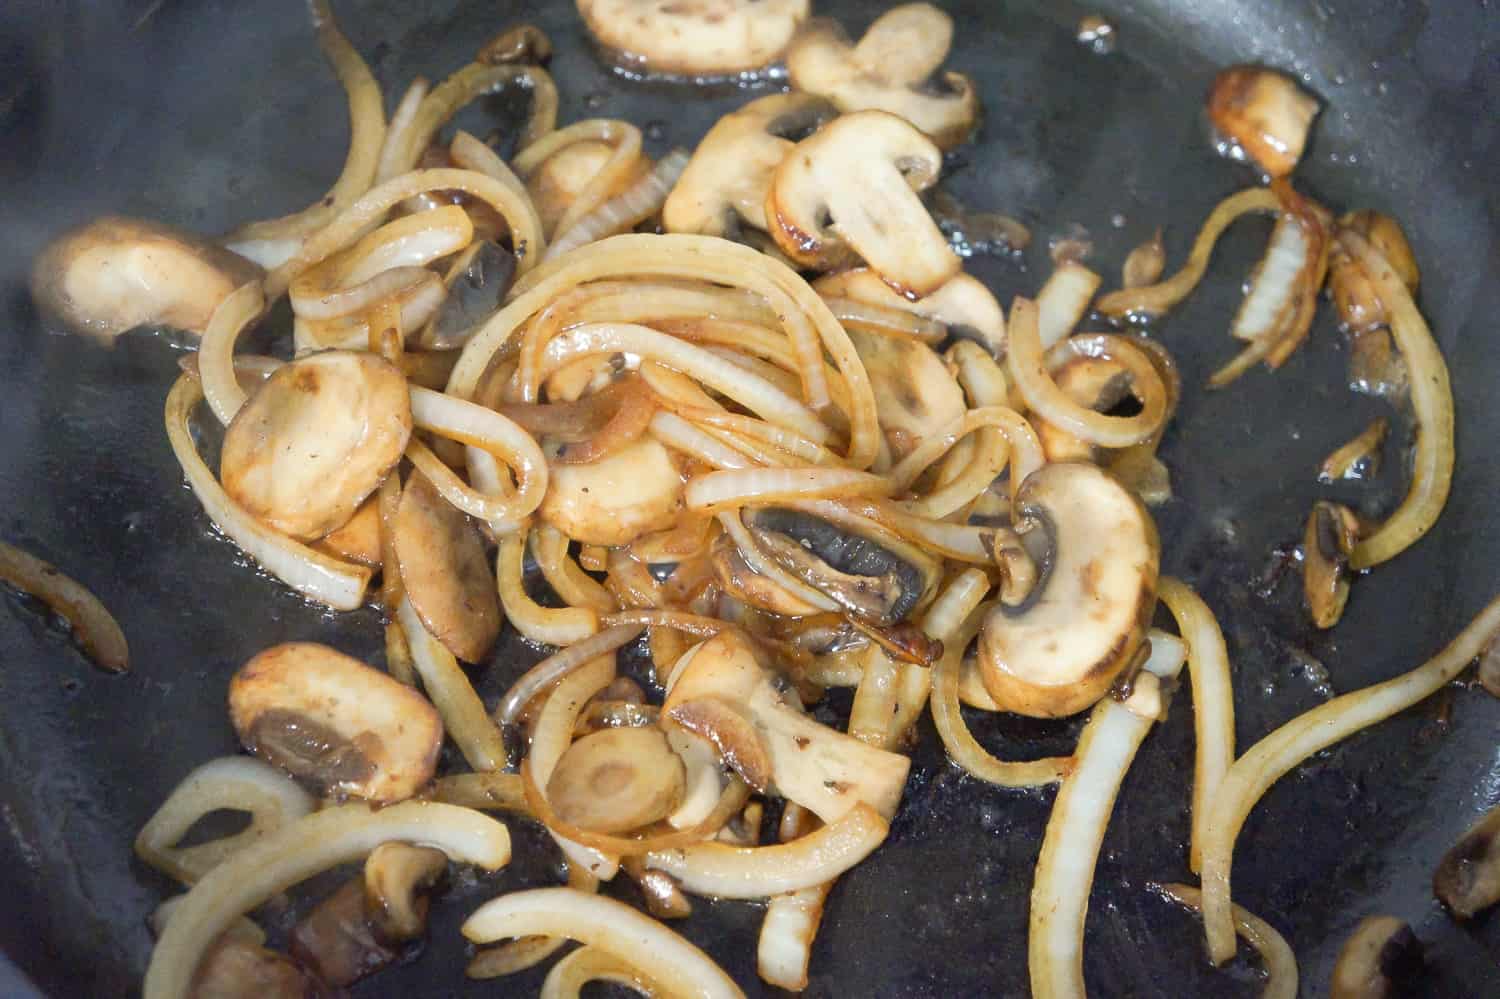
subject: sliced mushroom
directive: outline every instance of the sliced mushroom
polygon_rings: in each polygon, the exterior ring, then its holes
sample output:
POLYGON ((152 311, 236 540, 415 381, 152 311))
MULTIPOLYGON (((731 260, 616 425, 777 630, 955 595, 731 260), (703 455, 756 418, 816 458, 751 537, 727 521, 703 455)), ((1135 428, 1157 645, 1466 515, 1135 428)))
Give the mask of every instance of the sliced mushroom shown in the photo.
POLYGON ((31 275, 31 292, 39 307, 74 330, 106 342, 126 331, 141 326, 165 326, 201 335, 215 309, 235 288, 264 276, 259 265, 189 232, 159 223, 108 215, 61 235, 36 258, 31 275))
POLYGON ((450 266, 444 280, 448 292, 433 319, 423 330, 419 345, 430 350, 451 350, 460 348, 485 320, 499 308, 515 274, 516 256, 490 240, 475 240, 450 266))
POLYGON ((877 533, 872 524, 836 523, 822 517, 786 508, 765 508, 746 512, 743 519, 765 554, 788 571, 833 600, 853 616, 876 626, 891 626, 904 620, 936 587, 941 570, 938 561, 891 535, 877 533))
POLYGON ((331 994, 324 982, 286 956, 247 940, 225 934, 210 949, 198 966, 189 992, 193 999, 317 999, 331 994))
POLYGON ((1303 542, 1304 551, 1303 570, 1304 588, 1307 604, 1315 626, 1321 629, 1332 628, 1340 619, 1348 599, 1350 584, 1349 556, 1358 537, 1359 529, 1358 521, 1353 511, 1344 505, 1327 501, 1320 501, 1315 504, 1307 522, 1303 542))
POLYGON ((951 17, 928 3, 909 3, 892 8, 874 22, 855 46, 835 22, 823 20, 810 22, 793 41, 785 57, 793 88, 830 99, 844 113, 876 109, 898 115, 931 137, 941 147, 948 150, 966 140, 978 120, 979 103, 975 87, 969 77, 952 71, 932 79, 949 52, 953 30, 951 17))
POLYGON ((1330 984, 1330 999, 1385 999, 1400 994, 1401 986, 1414 983, 1420 976, 1424 966, 1423 947, 1407 923, 1393 916, 1370 916, 1359 923, 1339 953, 1330 984))
POLYGON ((1319 101, 1285 73, 1259 66, 1237 65, 1220 71, 1210 90, 1207 103, 1209 117, 1217 131, 1273 178, 1289 175, 1295 168, 1304 150, 1309 129, 1320 108, 1319 101))
POLYGON ((782 251, 802 266, 829 270, 862 258, 891 286, 903 294, 918 298, 935 291, 960 271, 960 261, 916 194, 935 183, 941 169, 941 152, 927 137, 898 116, 879 111, 864 111, 839 117, 796 145, 776 169, 766 203, 768 229, 782 251))
POLYGON ((699 143, 688 165, 668 197, 662 211, 663 227, 669 232, 733 237, 742 223, 762 231, 767 230, 765 204, 774 171, 798 140, 815 131, 838 113, 826 100, 807 94, 787 93, 764 96, 719 119, 699 143))
MULTIPOLYGON (((826 822, 834 822, 862 800, 888 817, 893 815, 901 796, 910 763, 906 756, 883 751, 816 722, 787 701, 779 691, 773 674, 762 665, 747 638, 727 630, 688 651, 673 670, 662 711, 669 720, 681 712, 692 718, 691 704, 708 700, 719 701, 751 724, 770 763, 770 786, 774 792, 811 810, 826 822)), ((738 744, 739 735, 717 730, 714 737, 725 745, 738 744)))
POLYGON ((289 643, 271 647, 249 660, 231 679, 229 694, 230 717, 239 738, 251 752, 328 793, 359 796, 373 801, 392 802, 409 797, 432 778, 444 733, 436 709, 416 691, 388 676, 328 647, 312 643, 289 643))
POLYGON ((981 281, 965 273, 957 273, 937 290, 915 301, 895 291, 874 271, 868 268, 854 268, 819 278, 813 285, 823 298, 845 298, 873 305, 897 308, 943 324, 952 337, 972 340, 980 344, 993 356, 1003 355, 1006 345, 1006 329, 1003 311, 995 297, 981 281))
POLYGON ((380 938, 388 942, 404 942, 417 939, 425 933, 430 893, 446 873, 448 860, 441 850, 398 842, 386 842, 375 848, 366 859, 363 879, 365 912, 380 938))
POLYGON ((713 744, 723 764, 735 772, 753 789, 760 793, 766 793, 772 785, 772 765, 768 751, 751 720, 723 699, 712 697, 702 697, 677 703, 667 716, 675 724, 713 744))
POLYGON ((318 550, 374 568, 379 568, 383 557, 380 538, 380 523, 377 499, 372 496, 366 500, 346 523, 325 535, 311 546, 318 550))
POLYGON ((1443 857, 1434 876, 1434 894, 1458 919, 1467 919, 1500 901, 1500 807, 1496 807, 1480 819, 1443 857))
POLYGON ((593 37, 626 67, 646 72, 698 76, 720 76, 758 70, 777 60, 808 13, 810 0, 582 0, 578 0, 578 9, 593 37))
POLYGON ((1138 499, 1113 476, 1087 463, 1063 463, 1045 465, 1025 479, 1015 499, 1017 521, 1029 542, 1046 540, 1040 577, 1026 601, 1018 608, 998 606, 987 615, 980 635, 979 664, 986 688, 1001 709, 1035 717, 1061 717, 1075 714, 1100 699, 1137 655, 1154 612, 1160 548, 1154 523, 1138 499))
POLYGON ((414 471, 404 490, 393 522, 392 541, 404 591, 428 631, 460 660, 477 663, 485 660, 500 632, 502 614, 494 575, 480 530, 468 516, 448 503, 424 475, 414 471))
MULTIPOLYGON (((552 234, 573 203, 591 183, 614 154, 614 149, 608 142, 591 139, 569 143, 550 155, 526 177, 526 184, 546 233, 552 234)), ((650 169, 650 163, 642 158, 639 169, 625 172, 618 183, 603 194, 605 198, 611 197, 630 186, 650 169)))
POLYGON ((850 329, 848 333, 870 377, 880 423, 894 458, 899 460, 949 424, 962 419, 967 408, 962 389, 940 356, 930 347, 918 341, 850 329))
POLYGON ((667 817, 682 803, 685 784, 685 767, 659 727, 605 729, 577 740, 561 756, 546 788, 547 798, 561 819, 573 825, 601 833, 620 833, 638 829, 667 817))
POLYGON ((572 539, 588 544, 611 546, 627 544, 643 534, 671 526, 682 506, 684 478, 672 453, 654 438, 643 437, 599 460, 588 464, 551 464, 548 491, 540 509, 540 517, 572 539))
POLYGON ((291 954, 330 985, 343 988, 395 962, 401 955, 401 944, 381 939, 367 913, 363 879, 355 878, 346 882, 298 922, 290 935, 288 947, 291 954))
POLYGON ((221 479, 225 490, 254 516, 296 538, 313 541, 346 523, 402 457, 413 428, 406 380, 398 368, 373 353, 332 350, 306 356, 279 367, 243 405, 226 431, 221 456, 221 479))
POLYGON ((789 592, 774 580, 752 568, 728 535, 721 535, 714 543, 710 557, 710 562, 721 590, 727 595, 748 605, 784 618, 804 618, 819 613, 820 608, 800 597, 789 592))

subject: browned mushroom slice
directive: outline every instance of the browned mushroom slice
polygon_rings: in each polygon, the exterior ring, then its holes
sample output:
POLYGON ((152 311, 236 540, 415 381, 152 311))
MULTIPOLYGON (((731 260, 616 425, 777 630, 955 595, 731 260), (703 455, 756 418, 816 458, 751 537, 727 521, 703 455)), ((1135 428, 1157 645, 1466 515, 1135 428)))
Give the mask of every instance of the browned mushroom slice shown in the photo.
POLYGON ((393 525, 392 542, 404 590, 426 629, 458 659, 476 663, 485 660, 497 637, 503 620, 494 576, 481 533, 468 516, 448 503, 424 475, 414 471, 402 494, 393 525))
POLYGON ((702 697, 677 703, 666 717, 681 728, 712 743, 724 765, 735 771, 752 789, 765 794, 771 786, 772 766, 766 747, 748 718, 728 703, 718 698, 702 697))
MULTIPOLYGON (((546 232, 552 234, 572 204, 589 185, 614 154, 615 150, 608 142, 590 139, 570 143, 549 156, 527 177, 525 182, 546 232)), ((621 182, 605 193, 606 197, 612 196, 638 179, 649 167, 649 162, 642 160, 640 171, 629 171, 621 178, 621 182)))
POLYGON ((644 437, 595 462, 584 464, 551 464, 548 491, 540 509, 540 517, 572 539, 585 543, 612 546, 627 544, 644 534, 671 526, 682 505, 684 478, 671 452, 654 438, 644 437))
POLYGON ((953 29, 951 17, 929 3, 913 3, 896 6, 875 20, 856 46, 833 21, 820 20, 809 23, 788 48, 786 58, 789 75, 794 88, 827 98, 845 113, 876 109, 898 115, 928 135, 945 150, 961 144, 972 131, 979 115, 978 95, 969 77, 951 71, 935 77, 949 51, 953 29))
POLYGON ((1304 550, 1303 573, 1306 601, 1315 625, 1321 629, 1332 628, 1341 617, 1348 599, 1350 583, 1349 556, 1358 537, 1358 522, 1353 512, 1344 505, 1320 500, 1315 505, 1307 521, 1303 542, 1304 550))
POLYGON ((649 72, 703 76, 721 76, 759 69, 777 60, 808 13, 810 0, 578 0, 578 9, 592 35, 626 67, 649 72))
POLYGON ((1359 923, 1339 953, 1330 984, 1329 999, 1385 999, 1400 994, 1403 986, 1413 984, 1419 979, 1424 966, 1423 947, 1407 923, 1393 916, 1370 916, 1359 923))
POLYGON ((1060 717, 1074 714, 1100 699, 1137 654, 1154 610, 1160 550, 1154 523, 1138 499, 1113 476, 1087 463, 1048 464, 1027 477, 1016 496, 1015 507, 1028 539, 1046 540, 1039 579, 1019 608, 998 606, 988 614, 981 631, 978 662, 985 685, 1000 709, 1037 717, 1060 717))
MULTIPOLYGON (((1112 359, 1081 354, 1070 358, 1050 372, 1055 383, 1075 402, 1099 412, 1106 412, 1123 402, 1130 393, 1131 379, 1129 372, 1118 362, 1112 359)), ((1072 433, 1040 418, 1034 418, 1033 422, 1047 460, 1051 462, 1078 461, 1098 461, 1100 450, 1072 433)))
POLYGON ((366 859, 363 878, 365 911, 380 938, 388 942, 403 942, 417 939, 425 934, 430 892, 446 873, 448 858, 441 850, 398 842, 386 842, 375 848, 366 859))
POLYGON ((31 277, 31 293, 42 310, 57 317, 75 331, 106 341, 138 326, 167 326, 201 335, 216 307, 237 287, 263 276, 258 265, 184 230, 149 221, 107 216, 64 234, 47 247, 35 260, 31 277))
POLYGON ((766 231, 765 202, 774 171, 795 142, 837 115, 830 103, 809 94, 789 93, 764 96, 719 119, 701 141, 662 209, 662 222, 668 232, 732 237, 742 224, 766 231))
POLYGON ((289 643, 268 648, 251 659, 231 679, 229 695, 230 717, 240 740, 256 755, 329 793, 391 803, 409 797, 432 778, 444 731, 436 711, 417 691, 333 649, 313 643, 289 643))
POLYGON ((401 954, 399 942, 382 940, 368 915, 364 883, 357 878, 346 882, 335 892, 321 902, 293 928, 289 942, 290 953, 300 962, 311 969, 323 980, 336 987, 345 987, 395 962, 401 954))
POLYGON ((623 833, 663 819, 678 807, 684 796, 685 768, 659 727, 605 729, 577 740, 561 756, 546 788, 547 799, 562 819, 572 825, 602 833, 623 833))
POLYGON ((779 248, 802 266, 829 269, 863 258, 892 287, 915 298, 934 292, 960 270, 960 261, 916 194, 935 183, 941 169, 941 152, 926 136, 898 116, 879 111, 865 111, 841 116, 798 144, 778 165, 766 203, 767 222, 779 248))
POLYGON ((225 490, 254 516, 297 539, 314 540, 345 524, 401 458, 413 429, 407 383, 398 368, 374 354, 336 350, 309 355, 278 368, 243 405, 226 431, 221 457, 221 479, 225 490))
POLYGON ((225 934, 207 953, 195 973, 190 991, 192 999, 315 999, 331 995, 324 982, 289 958, 250 941, 225 934))
POLYGON ((1434 894, 1459 919, 1467 919, 1500 901, 1500 807, 1496 807, 1480 819, 1443 857, 1434 876, 1434 894))
POLYGON ((373 496, 366 500, 346 523, 325 535, 311 546, 315 549, 374 568, 379 568, 382 561, 379 512, 377 499, 373 496))
POLYGON ((1216 130, 1240 152, 1249 157, 1272 177, 1287 176, 1294 170, 1304 150, 1309 129, 1319 109, 1319 102, 1286 74, 1260 66, 1238 65, 1220 71, 1208 95, 1208 115, 1216 130))
POLYGON ((752 568, 728 535, 721 535, 714 543, 710 560, 718 584, 723 593, 750 606, 787 618, 802 618, 817 614, 820 608, 789 592, 774 580, 752 568))
POLYGON ((894 457, 898 460, 948 425, 962 418, 967 408, 962 389, 940 356, 930 347, 918 341, 849 329, 848 333, 870 378, 880 422, 894 457))

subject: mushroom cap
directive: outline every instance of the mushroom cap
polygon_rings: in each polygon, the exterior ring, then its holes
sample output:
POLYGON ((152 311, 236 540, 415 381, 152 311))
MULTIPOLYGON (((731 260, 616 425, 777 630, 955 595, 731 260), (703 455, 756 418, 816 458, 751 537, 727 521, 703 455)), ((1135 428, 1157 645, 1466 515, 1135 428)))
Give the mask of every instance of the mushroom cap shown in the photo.
POLYGON ((320 538, 346 522, 400 460, 412 432, 412 418, 406 380, 398 368, 373 353, 333 350, 304 356, 277 369, 244 404, 226 431, 222 450, 220 476, 225 490, 254 516, 293 537, 305 540, 320 538))
POLYGON ((544 520, 573 539, 588 544, 615 546, 629 543, 645 533, 671 526, 682 506, 684 479, 670 451, 653 437, 642 437, 600 460, 585 464, 551 464, 549 471, 549 487, 539 512, 544 520))
POLYGON ((656 73, 711 76, 734 74, 762 68, 777 59, 809 12, 810 0, 578 0, 578 9, 593 37, 629 68, 656 73))
POLYGON ((217 305, 236 288, 264 275, 259 265, 187 231, 161 223, 107 215, 61 235, 36 258, 31 275, 31 293, 43 312, 54 315, 75 331, 107 340, 138 326, 163 325, 201 335, 217 305))
POLYGON ((414 471, 403 492, 392 527, 392 543, 405 593, 427 630, 457 658, 467 662, 484 661, 500 632, 502 616, 495 579, 480 531, 466 514, 450 505, 424 475, 414 471))
POLYGON ((898 116, 879 111, 865 111, 841 116, 797 144, 776 169, 766 203, 769 230, 781 250, 804 267, 832 268, 862 257, 888 284, 904 294, 919 297, 935 291, 958 272, 962 264, 916 194, 936 181, 942 166, 941 152, 927 137, 898 116))
POLYGON ((1382 999, 1399 994, 1400 985, 1413 985, 1422 971, 1424 960, 1422 945, 1405 921, 1390 915, 1374 915, 1361 920, 1339 952, 1329 986, 1329 999, 1382 999))
POLYGON ((926 134, 944 150, 961 144, 975 128, 980 108, 976 90, 967 76, 953 72, 943 73, 938 87, 929 82, 948 54, 953 31, 952 18, 931 4, 917 3, 894 7, 875 21, 855 46, 837 23, 823 19, 808 22, 785 52, 788 72, 793 88, 824 97, 845 113, 876 109, 900 116, 926 134))
POLYGON ((366 858, 363 878, 365 911, 381 938, 389 942, 402 942, 418 938, 425 932, 428 907, 427 892, 446 874, 448 857, 442 850, 391 840, 378 846, 366 858))
POLYGON ((230 680, 229 697, 230 719, 241 742, 257 755, 300 778, 317 783, 334 794, 359 796, 373 801, 392 802, 407 798, 432 778, 443 737, 442 723, 434 707, 418 692, 387 675, 329 647, 313 643, 285 643, 266 649, 249 660, 230 680))
POLYGON ((735 219, 762 231, 766 230, 765 202, 774 170, 801 135, 820 126, 837 114, 829 102, 810 94, 782 93, 759 98, 719 119, 703 138, 662 208, 662 223, 667 232, 727 236, 736 228, 735 219))
POLYGON ((1140 648, 1154 611, 1160 548, 1154 523, 1135 495, 1110 474, 1086 463, 1048 464, 1029 475, 1015 498, 1017 520, 1032 520, 1050 537, 1050 549, 1037 584, 1020 608, 997 607, 988 614, 981 631, 978 661, 986 688, 1001 709, 1035 717, 1063 717, 1082 711, 1103 696, 1140 648))
POLYGON ((899 309, 944 324, 953 335, 973 339, 980 343, 994 356, 1003 355, 1006 345, 1006 328, 1003 310, 994 295, 982 281, 960 271, 936 290, 915 301, 898 293, 883 281, 879 274, 867 267, 859 267, 824 276, 814 282, 814 288, 824 297, 841 297, 873 305, 899 309))

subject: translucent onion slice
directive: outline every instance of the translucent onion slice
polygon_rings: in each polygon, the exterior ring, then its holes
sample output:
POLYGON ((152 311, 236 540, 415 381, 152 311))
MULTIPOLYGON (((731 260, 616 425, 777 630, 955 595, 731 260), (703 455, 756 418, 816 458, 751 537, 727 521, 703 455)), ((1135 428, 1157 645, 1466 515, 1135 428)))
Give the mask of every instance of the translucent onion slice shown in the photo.
MULTIPOLYGON (((416 426, 487 453, 507 466, 515 478, 514 490, 476 493, 479 499, 468 497, 473 490, 465 486, 461 503, 443 489, 438 479, 432 481, 455 506, 493 525, 513 523, 530 514, 540 505, 546 493, 548 474, 545 457, 535 439, 516 423, 499 413, 461 398, 413 385, 410 389, 413 421, 416 426)), ((451 472, 443 476, 444 480, 456 478, 451 472)))
POLYGON ((612 147, 608 158, 567 206, 549 237, 554 238, 565 233, 600 206, 641 167, 642 132, 630 122, 612 119, 585 119, 549 133, 532 143, 524 144, 514 160, 516 171, 528 180, 549 158, 567 147, 582 142, 602 142, 612 147))
POLYGON ((1044 350, 1069 336, 1087 312, 1090 303, 1102 280, 1099 275, 1081 264, 1065 259, 1056 266, 1039 292, 1036 301, 1039 313, 1039 333, 1044 350))
POLYGON ((1415 451, 1410 488, 1397 510, 1369 535, 1357 543, 1350 557, 1351 568, 1358 572, 1391 559, 1425 535, 1443 509, 1450 489, 1454 462, 1454 405, 1447 367, 1428 326, 1398 273, 1371 243, 1357 233, 1345 228, 1338 235, 1340 245, 1367 274, 1390 318, 1390 331, 1410 373, 1410 396, 1416 427, 1415 451))
POLYGON ((499 594, 507 619, 525 637, 533 641, 556 646, 569 646, 585 640, 599 630, 598 613, 587 607, 548 608, 536 603, 526 591, 524 584, 524 558, 526 547, 525 532, 509 533, 501 539, 497 556, 497 581, 499 594))
POLYGON ((864 668, 851 705, 847 730, 850 735, 869 744, 884 748, 890 723, 897 705, 897 682, 899 675, 897 667, 879 646, 872 644, 865 649, 864 668))
POLYGON ((72 630, 72 636, 91 661, 101 668, 113 672, 122 672, 128 669, 129 653, 127 641, 118 623, 94 594, 50 564, 0 540, 0 580, 43 602, 54 613, 64 618, 72 630))
POLYGON ((377 163, 376 181, 383 181, 404 171, 396 164, 402 151, 403 137, 432 86, 425 77, 418 76, 411 81, 391 115, 377 163))
POLYGON ((234 853, 312 812, 317 800, 283 772, 254 757, 233 756, 216 759, 197 767, 182 780, 142 828, 135 841, 134 850, 143 862, 186 884, 192 884, 234 853), (191 846, 175 846, 199 819, 217 810, 232 810, 250 813, 250 825, 238 833, 191 846))
POLYGON ((776 896, 769 901, 757 944, 757 970, 760 978, 772 986, 794 992, 801 992, 807 988, 812 945, 822 918, 822 912, 833 883, 830 882, 776 896))
POLYGON ((203 393, 215 415, 224 426, 228 425, 248 397, 241 385, 235 371, 234 349, 241 333, 261 316, 264 306, 264 296, 259 282, 252 282, 238 288, 219 303, 212 314, 201 339, 197 358, 203 393))
POLYGON ((987 406, 968 410, 965 415, 922 442, 888 473, 897 491, 909 488, 929 466, 966 436, 987 426, 1000 431, 1008 444, 1013 492, 1028 475, 1042 465, 1045 460, 1040 442, 1030 424, 1018 413, 1004 406, 987 406))
POLYGON ((1255 187, 1231 195, 1216 205, 1196 237, 1187 261, 1181 269, 1162 282, 1148 286, 1118 290, 1099 298, 1095 307, 1100 313, 1117 318, 1160 315, 1170 310, 1190 294, 1204 275, 1217 240, 1228 227, 1242 216, 1251 212, 1279 213, 1281 206, 1278 197, 1269 188, 1255 187))
POLYGON ((1122 780, 1162 707, 1158 678, 1174 678, 1183 665, 1183 646, 1173 638, 1155 630, 1151 633, 1152 653, 1134 683, 1135 690, 1124 703, 1108 696, 1095 707, 1076 749, 1077 768, 1063 782, 1050 814, 1036 871, 1030 906, 1028 961, 1032 993, 1035 999, 1072 999, 1085 995, 1083 972, 1084 925, 1097 858, 1122 780))
POLYGON ((715 471, 698 476, 688 483, 684 496, 687 508, 704 513, 716 513, 749 505, 761 505, 788 501, 853 496, 881 496, 889 492, 894 485, 888 477, 852 469, 836 468, 756 468, 741 470, 715 471))
MULTIPOLYGON (((1103 447, 1120 448, 1142 443, 1160 430, 1165 418, 1166 391, 1145 391, 1140 413, 1127 417, 1108 416, 1075 402, 1058 386, 1049 373, 1038 335, 1036 304, 1024 298, 1017 298, 1012 307, 1010 331, 1010 350, 1007 356, 1007 370, 1027 404, 1037 416, 1089 442, 1103 447)), ((1147 362, 1139 377, 1156 375, 1153 367, 1147 362)))
POLYGON ((398 605, 396 616, 409 643, 413 663, 427 695, 442 718, 444 729, 472 768, 478 771, 499 770, 507 765, 508 757, 501 731, 489 715, 463 669, 449 650, 428 632, 408 598, 398 605))
MULTIPOLYGON (((1260 953, 1269 978, 1261 994, 1261 999, 1296 999, 1298 994, 1299 972, 1294 952, 1282 935, 1266 922, 1238 905, 1233 905, 1233 915, 1235 930, 1260 953)), ((1183 884, 1167 883, 1156 886, 1166 897, 1194 911, 1202 911, 1202 894, 1199 889, 1183 884)))
POLYGON ((625 190, 603 202, 565 229, 561 229, 542 259, 549 259, 605 237, 629 231, 639 223, 658 213, 689 161, 689 154, 681 149, 674 149, 640 180, 625 190))
POLYGON ((482 905, 464 924, 461 931, 470 942, 486 943, 505 938, 535 935, 570 938, 599 949, 637 969, 644 978, 657 984, 666 995, 696 996, 705 999, 743 999, 743 992, 706 954, 661 923, 614 899, 563 888, 547 888, 509 893, 482 905))
POLYGON ((861 802, 842 817, 812 833, 792 841, 771 846, 739 847, 716 841, 693 844, 646 854, 646 867, 671 874, 690 893, 721 898, 758 899, 807 888, 830 881, 868 857, 885 840, 890 826, 873 807, 861 802))
POLYGON ((618 602, 603 586, 581 569, 568 553, 569 539, 563 533, 548 525, 535 527, 531 535, 532 552, 544 577, 557 595, 568 605, 589 607, 600 613, 606 614, 619 609, 618 602))
POLYGON ((1230 879, 1234 845, 1248 813, 1275 782, 1312 755, 1423 700, 1453 680, 1486 648, 1500 629, 1500 597, 1491 601, 1442 651, 1417 668, 1385 682, 1337 697, 1293 719, 1260 740, 1233 764, 1212 799, 1211 812, 1201 840, 1203 906, 1210 958, 1220 965, 1234 956, 1235 945, 1230 893, 1230 879))
POLYGON ((652 435, 669 448, 690 456, 715 469, 746 469, 752 465, 752 460, 745 454, 675 413, 659 410, 653 414, 648 428, 652 435))
POLYGON ((636 638, 644 628, 642 624, 621 624, 608 627, 540 661, 513 683, 495 710, 495 718, 503 727, 517 724, 522 712, 534 697, 591 661, 610 655, 636 638))
POLYGON ((483 772, 455 774, 440 778, 433 783, 432 800, 478 810, 498 810, 530 815, 519 774, 488 771, 483 772))
POLYGON ((1192 690, 1195 737, 1195 755, 1189 866, 1195 874, 1200 870, 1202 841, 1214 795, 1235 759, 1235 738, 1233 694, 1227 647, 1216 617, 1195 591, 1176 578, 1164 576, 1158 579, 1158 598, 1169 610, 1187 647, 1187 662, 1192 690))
POLYGON ((494 871, 510 861, 510 839, 506 826, 480 812, 439 803, 410 801, 376 810, 362 804, 337 806, 310 814, 245 848, 206 874, 187 895, 154 949, 143 987, 143 999, 182 999, 188 995, 194 972, 206 949, 237 917, 261 905, 271 897, 320 872, 364 856, 383 842, 400 841, 436 847, 453 859, 494 871))
POLYGON ((337 610, 353 610, 361 606, 372 572, 369 568, 328 557, 261 524, 229 497, 198 453, 188 424, 193 408, 204 398, 197 378, 185 373, 174 385, 165 404, 165 423, 170 445, 194 493, 212 522, 263 568, 305 596, 337 610))
POLYGON ((538 999, 580 999, 584 986, 594 981, 604 981, 624 986, 648 997, 658 994, 657 988, 631 964, 601 949, 584 945, 553 965, 543 983, 538 999))
POLYGON ((318 43, 346 93, 350 126, 350 143, 343 170, 331 190, 314 204, 294 214, 243 226, 223 238, 227 247, 250 257, 267 268, 277 266, 299 246, 301 238, 319 229, 370 188, 376 177, 381 149, 386 136, 383 94, 367 64, 338 28, 327 0, 313 0, 311 7, 318 43), (275 260, 255 252, 254 245, 269 249, 274 244, 282 247, 275 260))

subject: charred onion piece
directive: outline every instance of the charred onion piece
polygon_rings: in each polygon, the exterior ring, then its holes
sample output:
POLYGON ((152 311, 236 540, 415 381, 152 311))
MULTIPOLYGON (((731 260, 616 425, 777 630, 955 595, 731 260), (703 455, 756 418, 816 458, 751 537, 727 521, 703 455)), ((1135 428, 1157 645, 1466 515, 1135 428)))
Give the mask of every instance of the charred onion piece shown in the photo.
POLYGON ((1259 66, 1237 65, 1220 71, 1208 94, 1208 114, 1216 130, 1274 178, 1290 175, 1303 154, 1309 129, 1320 108, 1319 102, 1286 74, 1259 66))
POLYGON ((722 76, 757 70, 776 60, 808 13, 810 0, 698 0, 692 3, 664 4, 657 0, 578 0, 578 9, 595 40, 626 68, 643 72, 677 74, 688 76, 722 76))
POLYGON ((547 798, 563 821, 597 832, 618 833, 641 828, 664 818, 680 805, 684 791, 684 766, 659 728, 609 728, 575 740, 558 761, 546 786, 547 798))
POLYGON ((331 648, 311 643, 290 643, 271 647, 249 660, 231 679, 229 698, 231 720, 241 741, 255 754, 328 792, 387 802, 409 797, 432 778, 443 736, 441 721, 432 705, 413 689, 331 648))
POLYGON ((1500 806, 1480 818, 1443 857, 1434 875, 1434 893, 1457 918, 1467 919, 1500 901, 1500 806))
POLYGON ((821 19, 809 23, 794 39, 785 56, 793 88, 827 98, 845 114, 876 109, 902 117, 946 150, 962 143, 974 129, 979 113, 979 102, 973 82, 963 74, 948 71, 933 79, 949 53, 954 22, 946 13, 929 3, 908 3, 891 8, 874 21, 855 45, 835 22, 821 19))
POLYGON ((412 433, 412 417, 406 381, 399 369, 374 354, 360 352, 328 351, 300 358, 277 369, 243 405, 226 431, 221 456, 221 480, 225 490, 236 502, 264 522, 298 539, 313 540, 346 523, 399 460, 412 433))
POLYGON ((194 234, 161 223, 106 215, 59 237, 37 256, 31 275, 31 293, 42 312, 56 316, 71 329, 109 344, 118 335, 139 326, 164 326, 202 335, 216 306, 240 285, 258 280, 263 275, 259 266, 194 234))
POLYGON ((50 564, 0 540, 0 580, 24 593, 41 601, 54 613, 66 620, 78 645, 95 665, 111 672, 123 672, 129 668, 128 644, 116 620, 91 592, 50 564))
POLYGON ((1016 497, 1016 513, 1049 540, 1041 578, 1025 604, 1014 610, 1001 605, 990 612, 980 636, 979 660, 985 685, 1000 708, 1035 717, 1062 717, 1082 711, 1106 692, 1137 653, 1154 610, 1159 548, 1155 525, 1139 500, 1113 477, 1089 464, 1064 463, 1044 466, 1026 479, 1016 497))
POLYGON ((1341 617, 1348 598, 1350 584, 1349 557, 1358 536, 1359 526, 1353 511, 1344 505, 1320 500, 1315 505, 1308 519, 1303 540, 1303 578, 1306 601, 1316 627, 1323 629, 1332 628, 1341 617))
POLYGON ((897 116, 879 111, 863 111, 839 117, 796 146, 777 167, 765 206, 771 233, 782 252, 803 266, 829 269, 863 258, 893 289, 918 298, 935 291, 960 270, 961 263, 916 194, 934 184, 943 166, 940 151, 925 135, 897 116))
POLYGON ((1339 953, 1330 984, 1329 999, 1389 999, 1400 994, 1401 986, 1415 984, 1424 967, 1423 947, 1406 922, 1392 916, 1378 915, 1365 918, 1357 925, 1339 953))

